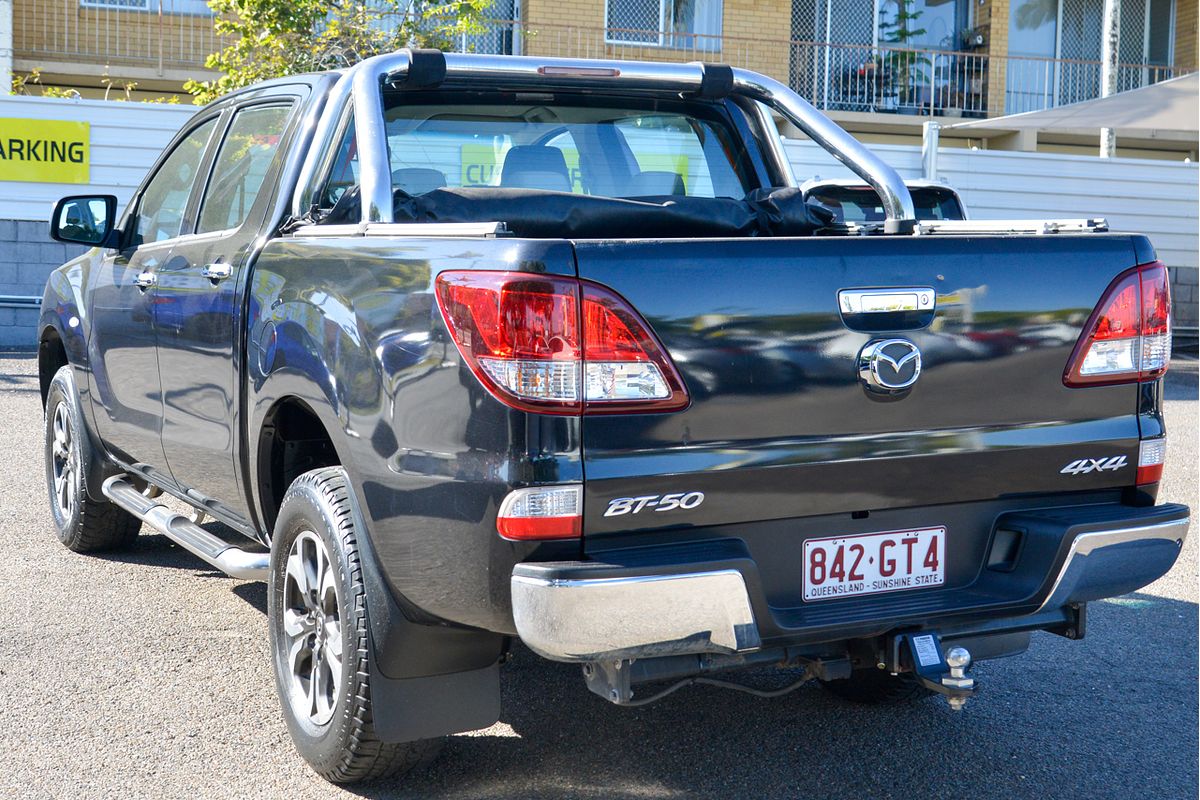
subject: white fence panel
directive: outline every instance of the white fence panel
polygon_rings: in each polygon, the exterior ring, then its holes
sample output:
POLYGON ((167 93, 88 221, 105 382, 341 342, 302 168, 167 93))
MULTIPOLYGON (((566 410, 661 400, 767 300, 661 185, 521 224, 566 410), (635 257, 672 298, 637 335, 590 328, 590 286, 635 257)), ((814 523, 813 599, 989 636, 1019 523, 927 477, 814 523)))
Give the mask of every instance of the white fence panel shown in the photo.
POLYGON ((1105 217, 1113 230, 1143 233, 1149 237, 1162 260, 1170 266, 1195 268, 1200 265, 1197 236, 1197 219, 1200 212, 1200 165, 1193 163, 1042 153, 944 149, 938 155, 938 175, 960 191, 973 218, 984 219, 1023 217, 1105 217))
MULTIPOLYGON (((1103 160, 1093 156, 943 148, 938 155, 938 175, 961 193, 972 219, 1105 217, 1113 230, 1144 233, 1151 239, 1161 259, 1171 267, 1200 267, 1196 220, 1200 214, 1200 165, 1182 162, 1119 158, 1103 160)), ((817 175, 823 178, 853 177, 853 173, 808 140, 788 140, 786 148, 798 181, 817 175)), ((921 148, 907 145, 875 145, 870 148, 890 164, 907 180, 921 177, 921 148)))
MULTIPOLYGON (((818 177, 826 179, 853 178, 855 174, 812 141, 790 139, 785 141, 785 147, 796 178, 801 183, 810 178, 818 177)), ((921 178, 921 154, 919 148, 906 145, 871 145, 870 149, 877 155, 899 172, 905 180, 921 178)))
POLYGON ((197 109, 192 106, 14 96, 2 95, 0 99, 0 118, 84 121, 90 123, 90 183, 86 185, 0 181, 0 219, 47 221, 54 202, 63 196, 74 194, 99 193, 116 195, 122 209, 170 139, 197 109))

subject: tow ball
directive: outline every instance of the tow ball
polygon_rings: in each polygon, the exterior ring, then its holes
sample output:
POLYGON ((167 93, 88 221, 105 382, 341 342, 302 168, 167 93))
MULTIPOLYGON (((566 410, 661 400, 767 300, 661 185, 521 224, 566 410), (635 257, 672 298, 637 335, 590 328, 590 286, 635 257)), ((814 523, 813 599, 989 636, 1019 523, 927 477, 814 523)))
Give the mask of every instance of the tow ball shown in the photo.
POLYGON ((886 668, 891 667, 893 671, 911 669, 916 679, 928 689, 944 696, 950 708, 960 712, 968 700, 979 692, 980 687, 977 681, 966 673, 971 663, 971 655, 965 647, 953 646, 943 652, 940 636, 933 633, 915 634, 904 634, 893 639, 889 654, 892 659, 891 664, 880 664, 886 668))

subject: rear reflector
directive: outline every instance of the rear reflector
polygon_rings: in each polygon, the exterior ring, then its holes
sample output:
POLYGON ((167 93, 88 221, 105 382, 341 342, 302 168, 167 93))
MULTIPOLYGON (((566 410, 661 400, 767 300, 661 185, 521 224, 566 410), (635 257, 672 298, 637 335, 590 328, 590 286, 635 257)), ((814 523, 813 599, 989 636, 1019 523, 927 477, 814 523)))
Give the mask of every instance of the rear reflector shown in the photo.
POLYGON ((1166 452, 1166 438, 1161 438, 1142 440, 1140 444, 1136 483, 1142 485, 1156 483, 1161 480, 1166 452))
POLYGON ((513 408, 551 414, 626 413, 680 410, 690 402, 681 377, 644 320, 623 299, 603 286, 571 278, 524 273, 488 271, 445 271, 436 280, 437 303, 460 353, 484 386, 495 397, 513 408))
POLYGON ((1159 262, 1152 262, 1132 269, 1118 276, 1108 288, 1085 327, 1064 373, 1064 384, 1073 387, 1139 382, 1157 379, 1167 370, 1171 347, 1169 283, 1165 266, 1159 262))
POLYGON ((497 529, 501 537, 512 540, 539 540, 573 538, 581 536, 582 530, 582 487, 578 485, 556 485, 516 489, 506 496, 500 507, 497 520, 497 529))

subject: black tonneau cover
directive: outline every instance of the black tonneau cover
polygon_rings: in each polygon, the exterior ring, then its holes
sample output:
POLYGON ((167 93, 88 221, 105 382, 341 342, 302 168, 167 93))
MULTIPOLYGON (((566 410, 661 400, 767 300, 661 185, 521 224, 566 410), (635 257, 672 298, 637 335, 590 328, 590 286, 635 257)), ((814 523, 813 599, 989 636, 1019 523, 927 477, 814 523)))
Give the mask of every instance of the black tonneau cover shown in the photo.
MULTIPOLYGON (((395 222, 504 222, 508 230, 518 237, 580 239, 603 238, 704 238, 762 236, 808 236, 832 223, 832 215, 825 209, 806 204, 799 189, 792 187, 754 190, 743 200, 673 196, 630 198, 599 197, 533 189, 486 187, 441 188, 416 196, 395 190, 395 222)), ((359 194, 356 186, 346 192, 321 224, 349 224, 361 218, 359 194)))

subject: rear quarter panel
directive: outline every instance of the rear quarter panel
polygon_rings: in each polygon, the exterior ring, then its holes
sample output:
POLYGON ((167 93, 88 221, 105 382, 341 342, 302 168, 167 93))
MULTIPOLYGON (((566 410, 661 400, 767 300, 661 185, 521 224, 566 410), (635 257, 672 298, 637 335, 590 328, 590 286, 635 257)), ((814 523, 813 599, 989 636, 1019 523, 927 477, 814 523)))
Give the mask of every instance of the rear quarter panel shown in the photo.
POLYGON ((538 556, 538 546, 505 541, 494 532, 498 503, 511 488, 531 483, 582 481, 579 419, 566 417, 541 417, 509 409, 489 396, 459 358, 435 303, 432 282, 445 269, 499 269, 574 275, 574 260, 568 243, 498 239, 443 240, 439 239, 321 238, 275 240, 267 245, 256 263, 250 282, 248 342, 248 428, 252 476, 258 474, 256 438, 268 413, 284 397, 300 398, 321 417, 359 496, 374 548, 388 582, 415 615, 500 631, 512 631, 508 584, 512 563, 537 557, 579 557, 579 543, 538 556))

